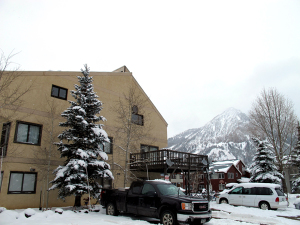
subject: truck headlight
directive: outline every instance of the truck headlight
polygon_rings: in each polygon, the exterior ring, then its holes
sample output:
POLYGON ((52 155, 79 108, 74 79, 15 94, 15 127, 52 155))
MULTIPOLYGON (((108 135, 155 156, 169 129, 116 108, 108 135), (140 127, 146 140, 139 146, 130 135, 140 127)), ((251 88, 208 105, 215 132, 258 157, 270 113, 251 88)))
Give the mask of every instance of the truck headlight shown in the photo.
POLYGON ((181 206, 182 210, 192 210, 192 203, 181 203, 181 206))

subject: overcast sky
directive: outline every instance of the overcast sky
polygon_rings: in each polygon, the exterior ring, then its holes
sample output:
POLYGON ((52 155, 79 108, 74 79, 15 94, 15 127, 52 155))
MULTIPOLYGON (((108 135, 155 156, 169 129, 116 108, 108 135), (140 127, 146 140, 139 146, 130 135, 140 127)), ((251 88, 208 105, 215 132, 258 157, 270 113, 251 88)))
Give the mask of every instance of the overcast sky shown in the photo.
POLYGON ((20 52, 12 60, 20 65, 22 70, 48 70, 79 71, 86 62, 92 71, 112 71, 122 66, 126 65, 168 123, 168 138, 189 129, 201 127, 228 108, 233 107, 246 113, 250 110, 252 103, 264 88, 274 87, 294 103, 295 112, 300 118, 300 1, 281 0, 233 1, 199 1, 176 1, 154 0, 148 1, 136 0, 106 1, 27 0, 0 0, 0 48, 7 56, 11 51, 20 52))

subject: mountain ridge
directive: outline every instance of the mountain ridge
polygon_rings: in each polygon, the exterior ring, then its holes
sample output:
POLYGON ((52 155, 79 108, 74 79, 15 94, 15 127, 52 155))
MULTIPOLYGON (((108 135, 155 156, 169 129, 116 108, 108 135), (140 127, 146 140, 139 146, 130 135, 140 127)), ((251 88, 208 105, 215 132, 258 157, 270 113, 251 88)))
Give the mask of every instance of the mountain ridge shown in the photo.
POLYGON ((252 161, 255 151, 255 147, 250 138, 250 134, 247 128, 249 123, 249 118, 246 114, 235 108, 231 107, 220 114, 216 116, 202 127, 189 129, 168 139, 168 148, 180 151, 198 154, 204 154, 209 156, 210 160, 242 159, 248 166, 252 161))

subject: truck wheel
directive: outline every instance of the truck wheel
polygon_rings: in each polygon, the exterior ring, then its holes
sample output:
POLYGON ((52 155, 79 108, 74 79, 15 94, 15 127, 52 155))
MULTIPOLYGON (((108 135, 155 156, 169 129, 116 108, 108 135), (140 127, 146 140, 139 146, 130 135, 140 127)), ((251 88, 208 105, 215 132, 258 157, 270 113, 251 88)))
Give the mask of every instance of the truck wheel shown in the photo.
POLYGON ((175 225, 176 223, 176 219, 174 215, 170 210, 165 210, 167 211, 163 211, 160 218, 162 224, 165 225, 175 225))
POLYGON ((115 204, 110 202, 110 204, 109 202, 106 208, 106 215, 108 215, 117 216, 118 214, 118 212, 116 208, 115 204))

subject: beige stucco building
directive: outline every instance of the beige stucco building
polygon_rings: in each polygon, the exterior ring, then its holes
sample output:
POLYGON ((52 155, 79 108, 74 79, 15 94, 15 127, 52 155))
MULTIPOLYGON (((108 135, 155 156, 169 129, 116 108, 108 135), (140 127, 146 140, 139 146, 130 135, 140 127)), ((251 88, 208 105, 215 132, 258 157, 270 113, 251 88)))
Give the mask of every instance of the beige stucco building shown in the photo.
MULTIPOLYGON (((63 128, 57 125, 65 120, 60 114, 70 106, 68 100, 75 101, 69 91, 75 90, 74 85, 79 83, 77 76, 82 76, 81 72, 45 71, 23 71, 19 81, 24 85, 30 85, 30 91, 21 97, 23 104, 17 107, 10 106, 0 109, 2 134, 1 143, 3 150, 2 166, 1 170, 2 176, 0 198, 0 206, 10 209, 14 208, 45 207, 47 200, 47 181, 53 180, 54 176, 52 172, 58 165, 62 165, 64 161, 53 142, 58 141, 57 136, 63 128), (48 177, 48 167, 50 172, 48 177)), ((105 146, 109 163, 115 179, 109 182, 114 188, 128 186, 134 177, 146 177, 145 172, 133 173, 129 171, 125 172, 126 150, 128 154, 135 152, 158 150, 167 147, 167 124, 165 120, 137 82, 130 71, 124 66, 112 72, 90 72, 93 79, 94 90, 103 104, 103 108, 100 114, 106 118, 104 129, 107 133, 112 143, 105 146), (124 128, 125 125, 132 126, 132 137, 128 143, 128 135, 124 128), (121 118, 120 105, 129 110, 121 118), (127 181, 123 182, 125 177, 127 181)), ((57 190, 49 192, 48 207, 73 206, 75 197, 68 197, 65 202, 57 199, 57 190)), ((149 173, 149 179, 160 178, 160 173, 149 173)))

